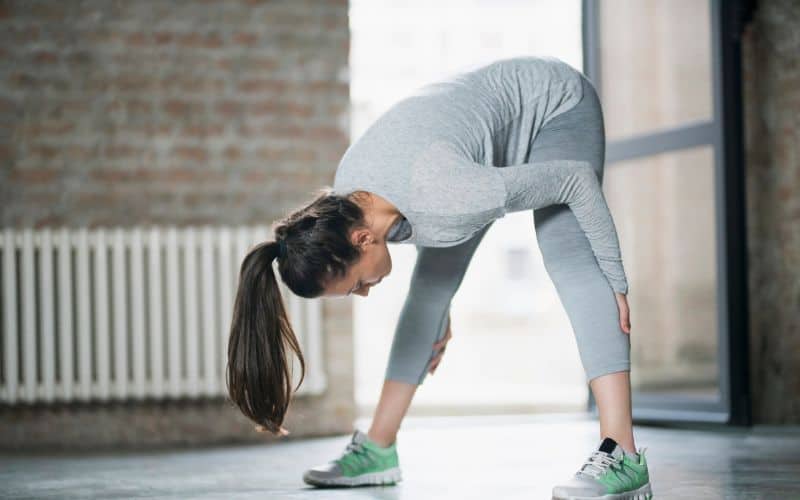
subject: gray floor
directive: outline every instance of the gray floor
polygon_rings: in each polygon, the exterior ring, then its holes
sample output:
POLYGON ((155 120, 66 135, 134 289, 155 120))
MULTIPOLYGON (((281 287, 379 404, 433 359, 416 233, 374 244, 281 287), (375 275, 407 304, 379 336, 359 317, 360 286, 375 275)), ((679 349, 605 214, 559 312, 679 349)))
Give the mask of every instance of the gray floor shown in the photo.
MULTIPOLYGON (((327 461, 340 453, 350 436, 281 442, 271 445, 218 447, 212 449, 46 456, 24 456, 0 455, 0 498, 94 498, 235 499, 240 498, 341 499, 548 499, 554 482, 571 476, 599 440, 597 421, 581 415, 554 415, 533 417, 477 417, 473 418, 407 419, 397 442, 404 480, 394 487, 316 490, 301 482, 301 473, 308 466, 327 461)), ((757 428, 747 431, 714 431, 635 427, 636 446, 646 447, 655 499, 800 499, 800 432, 795 428, 757 428)), ((367 421, 359 421, 357 425, 364 429, 367 421)))

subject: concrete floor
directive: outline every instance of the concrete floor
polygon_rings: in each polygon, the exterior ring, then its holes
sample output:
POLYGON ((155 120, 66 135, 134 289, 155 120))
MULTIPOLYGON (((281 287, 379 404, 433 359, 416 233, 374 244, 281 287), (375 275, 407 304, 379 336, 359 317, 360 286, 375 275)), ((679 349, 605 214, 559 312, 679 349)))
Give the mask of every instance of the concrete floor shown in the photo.
MULTIPOLYGON (((304 484, 300 477, 305 468, 338 456, 350 436, 291 441, 264 445, 230 446, 199 450, 43 455, 0 455, 0 498, 59 498, 268 499, 549 499, 553 483, 571 476, 599 441, 597 421, 583 415, 429 418, 407 419, 397 443, 404 480, 397 485, 379 488, 315 489, 304 484)), ((654 499, 800 499, 800 431, 796 428, 758 428, 746 431, 677 430, 664 428, 635 427, 636 446, 647 448, 654 499)), ((356 425, 365 430, 368 422, 360 419, 356 425)))

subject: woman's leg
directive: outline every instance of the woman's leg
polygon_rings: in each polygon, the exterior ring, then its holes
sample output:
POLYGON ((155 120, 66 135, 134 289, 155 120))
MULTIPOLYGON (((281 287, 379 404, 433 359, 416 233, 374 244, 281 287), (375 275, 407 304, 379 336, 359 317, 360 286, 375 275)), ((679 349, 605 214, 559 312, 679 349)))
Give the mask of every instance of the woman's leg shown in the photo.
POLYGON ((370 428, 367 433, 368 437, 377 444, 384 447, 390 446, 395 441, 397 433, 418 386, 417 384, 385 379, 383 385, 378 405, 375 410, 370 428))
POLYGON ((600 437, 611 437, 629 453, 637 453, 633 435, 629 370, 625 370, 602 375, 591 380, 590 385, 597 404, 600 420, 600 437))
MULTIPOLYGON (((600 437, 611 437, 630 453, 635 452, 632 427, 629 370, 630 366, 630 337, 620 329, 618 308, 613 290, 601 270, 587 238, 567 205, 553 205, 533 211, 537 238, 547 271, 552 280, 571 323, 586 376, 596 400, 600 417, 600 437)), ((532 146, 530 157, 537 160, 564 159, 587 161, 593 166, 601 183, 603 179, 605 144, 604 126, 601 107, 593 87, 584 78, 584 97, 574 108, 554 118, 541 129, 532 146)))
POLYGON ((447 328, 447 320, 451 301, 461 282, 477 246, 493 223, 489 223, 466 242, 450 247, 417 247, 417 257, 410 283, 409 290, 396 327, 380 399, 368 435, 371 439, 384 446, 393 443, 397 433, 418 385, 425 379, 430 362, 434 356, 433 344, 445 335, 447 328))

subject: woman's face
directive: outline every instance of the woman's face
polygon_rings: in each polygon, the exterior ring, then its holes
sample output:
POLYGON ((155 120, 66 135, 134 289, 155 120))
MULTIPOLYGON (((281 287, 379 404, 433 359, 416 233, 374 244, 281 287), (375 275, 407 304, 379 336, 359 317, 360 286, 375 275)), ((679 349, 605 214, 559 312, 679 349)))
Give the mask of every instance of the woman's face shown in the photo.
POLYGON ((331 296, 346 296, 352 294, 367 296, 371 288, 378 283, 391 272, 392 262, 386 241, 375 237, 374 233, 368 228, 354 230, 352 236, 353 241, 361 250, 361 257, 358 262, 348 268, 346 276, 328 287, 325 294, 331 296))

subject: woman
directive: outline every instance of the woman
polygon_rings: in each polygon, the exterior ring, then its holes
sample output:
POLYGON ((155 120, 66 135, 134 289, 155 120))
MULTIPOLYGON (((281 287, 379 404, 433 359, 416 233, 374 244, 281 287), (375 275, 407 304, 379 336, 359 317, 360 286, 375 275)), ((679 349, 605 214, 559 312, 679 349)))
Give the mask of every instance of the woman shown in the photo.
POLYGON ((614 224, 601 190, 604 162, 605 136, 601 106, 594 88, 580 72, 553 57, 517 57, 500 60, 422 87, 391 107, 346 151, 336 171, 333 189, 323 190, 313 201, 274 225, 276 241, 261 243, 246 256, 242 265, 229 346, 229 386, 231 398, 250 419, 274 433, 286 433, 281 426, 290 399, 289 348, 305 367, 298 343, 287 320, 271 264, 276 257, 281 278, 294 293, 303 297, 366 295, 392 268, 387 242, 414 243, 418 251, 409 291, 397 325, 379 403, 368 433, 356 430, 341 457, 306 471, 304 481, 314 485, 391 484, 401 479, 395 438, 418 385, 439 365, 451 335, 448 308, 479 242, 494 221, 509 212, 531 210, 544 263, 568 315, 575 334, 582 364, 599 409, 601 442, 571 479, 553 488, 554 498, 632 498, 651 494, 644 448, 636 453, 631 418, 628 287, 614 224))

